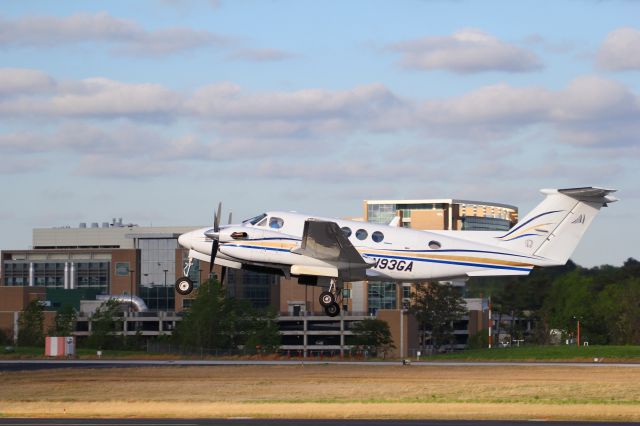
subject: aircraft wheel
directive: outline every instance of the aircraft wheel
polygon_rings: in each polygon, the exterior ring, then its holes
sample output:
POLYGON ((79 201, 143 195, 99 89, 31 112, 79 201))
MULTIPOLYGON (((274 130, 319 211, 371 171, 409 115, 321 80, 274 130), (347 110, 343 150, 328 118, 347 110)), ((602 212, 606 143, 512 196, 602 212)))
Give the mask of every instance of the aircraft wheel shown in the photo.
POLYGON ((327 291, 325 291, 320 294, 319 299, 320 304, 325 308, 333 303, 335 303, 335 298, 333 294, 327 291))
POLYGON ((190 294, 193 290, 194 286, 192 280, 187 277, 181 277, 176 281, 175 286, 175 291, 182 295, 186 295, 190 294))
POLYGON ((340 306, 336 303, 334 302, 324 308, 325 310, 326 315, 330 317, 334 317, 340 314, 340 306))

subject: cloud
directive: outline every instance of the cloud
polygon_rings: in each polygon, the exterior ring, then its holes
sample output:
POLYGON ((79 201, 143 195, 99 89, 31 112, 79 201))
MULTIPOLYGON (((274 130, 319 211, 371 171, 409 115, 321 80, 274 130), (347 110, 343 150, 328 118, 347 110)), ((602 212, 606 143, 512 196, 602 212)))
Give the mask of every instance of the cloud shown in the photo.
POLYGON ((420 39, 404 41, 390 45, 388 49, 401 54, 400 64, 405 68, 421 70, 428 70, 441 69, 459 73, 472 73, 489 71, 524 72, 539 70, 542 66, 537 56, 531 52, 511 44, 503 42, 495 37, 476 29, 463 29, 450 36, 428 37, 420 39))
POLYGON ((44 72, 38 70, 14 68, 0 68, 0 96, 39 92, 45 92, 51 89, 55 86, 54 80, 44 72))
POLYGON ((419 106, 418 116, 425 132, 435 136, 476 140, 494 140, 508 137, 533 126, 542 125, 548 126, 555 131, 561 143, 595 147, 608 147, 612 145, 625 145, 630 147, 637 144, 635 134, 640 122, 640 101, 637 96, 620 83, 594 76, 582 76, 570 82, 565 89, 553 91, 540 87, 521 88, 503 84, 484 87, 455 98, 426 101, 419 106))
POLYGON ((54 116, 111 118, 124 117, 134 117, 151 119, 166 118, 179 111, 182 100, 180 95, 158 84, 142 83, 124 83, 100 77, 90 78, 78 81, 57 81, 45 75, 39 75, 32 71, 30 79, 24 77, 31 70, 21 70, 24 82, 21 86, 16 83, 7 85, 7 90, 13 89, 14 94, 21 96, 4 99, 0 98, 0 116, 54 116), (36 92, 37 81, 47 81, 40 84, 41 92, 36 92))
MULTIPOLYGON (((0 131, 0 154, 29 158, 43 158, 50 153, 61 153, 78 162, 77 174, 107 177, 120 176, 135 177, 135 161, 141 164, 140 176, 162 175, 153 164, 192 167, 194 161, 216 162, 216 168, 229 163, 265 177, 277 177, 280 164, 271 167, 260 163, 261 159, 276 157, 285 163, 296 164, 292 172, 303 179, 331 179, 335 175, 350 179, 369 178, 377 172, 396 177, 395 169, 382 167, 383 163, 390 162, 413 175, 432 178, 415 159, 427 157, 441 164, 452 164, 457 154, 476 150, 481 161, 488 161, 498 151, 505 156, 518 156, 517 148, 524 137, 531 145, 539 134, 567 147, 588 147, 593 156, 604 152, 616 158, 638 152, 636 136, 640 131, 640 98, 626 86, 613 80, 595 76, 580 76, 558 91, 534 86, 518 87, 503 83, 478 88, 459 96, 422 100, 401 97, 382 84, 371 84, 338 91, 318 88, 289 91, 251 91, 230 82, 205 86, 189 92, 179 92, 158 84, 127 83, 97 77, 79 80, 57 80, 42 73, 20 71, 19 75, 30 75, 35 83, 5 85, 12 95, 0 99, 0 118, 11 118, 11 130, 0 131), (349 170, 340 172, 333 166, 338 158, 351 158, 349 170), (370 164, 352 160, 362 159, 362 151, 367 157, 381 156, 370 164), (312 164, 309 157, 324 160, 312 164), (445 155, 438 149, 447 146, 445 155), (42 127, 34 129, 34 122, 42 127)), ((430 173, 439 171, 430 164, 430 173)))
POLYGON ((349 90, 335 91, 320 89, 307 89, 290 92, 277 92, 247 93, 240 87, 231 83, 220 83, 198 89, 186 104, 187 109, 204 119, 208 120, 224 134, 246 135, 250 134, 271 137, 306 137, 313 134, 335 134, 358 128, 371 128, 378 127, 381 131, 389 126, 398 126, 401 122, 390 123, 391 118, 401 116, 400 111, 406 108, 405 102, 383 85, 375 84, 355 87, 349 90))
POLYGON ((206 48, 213 48, 227 52, 229 57, 259 62, 284 60, 294 55, 277 49, 256 49, 235 38, 207 31, 183 27, 162 28, 154 30, 145 29, 135 21, 115 17, 105 12, 96 13, 79 13, 68 16, 27 16, 15 19, 0 18, 0 47, 31 47, 42 48, 73 44, 99 43, 112 47, 112 51, 116 53, 135 56, 161 56, 206 48))
POLYGON ((613 31, 608 34, 598 52, 597 57, 597 65, 603 69, 613 71, 640 70, 640 30, 628 27, 626 28, 620 28, 613 31))

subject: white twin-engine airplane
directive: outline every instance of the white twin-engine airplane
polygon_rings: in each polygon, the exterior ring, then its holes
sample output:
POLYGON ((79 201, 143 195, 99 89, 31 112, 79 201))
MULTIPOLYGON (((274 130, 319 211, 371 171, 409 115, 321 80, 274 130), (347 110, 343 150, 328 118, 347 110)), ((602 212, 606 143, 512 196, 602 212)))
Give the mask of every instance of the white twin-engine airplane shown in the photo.
POLYGON ((415 282, 477 276, 526 275, 536 266, 549 266, 565 264, 600 208, 618 199, 610 195, 614 190, 591 187, 541 190, 547 196, 537 207, 508 231, 426 231, 397 227, 397 218, 388 225, 319 217, 290 212, 268 212, 234 225, 220 226, 220 204, 212 228, 202 228, 179 236, 179 244, 189 250, 188 261, 184 269, 184 276, 176 280, 176 292, 185 295, 193 291, 193 283, 188 277, 193 258, 223 266, 223 276, 227 267, 264 272, 297 277, 300 284, 325 286, 325 290, 320 296, 320 302, 328 316, 339 315, 343 283, 362 280, 415 282))

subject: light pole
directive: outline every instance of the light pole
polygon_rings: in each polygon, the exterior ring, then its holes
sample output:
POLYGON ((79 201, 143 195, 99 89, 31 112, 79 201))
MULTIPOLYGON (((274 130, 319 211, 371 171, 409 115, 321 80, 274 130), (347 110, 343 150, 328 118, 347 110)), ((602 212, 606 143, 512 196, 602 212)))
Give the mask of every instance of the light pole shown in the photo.
POLYGON ((576 334, 576 338, 577 346, 580 347, 580 317, 573 316, 573 320, 574 318, 577 322, 576 334))
POLYGON ((168 269, 163 269, 164 275, 164 282, 165 298, 166 310, 168 311, 169 304, 168 301, 167 281, 167 275, 168 269))
POLYGON ((128 271, 130 272, 130 302, 129 309, 130 313, 132 312, 133 300, 132 302, 133 294, 133 286, 134 276, 135 270, 130 269, 132 270, 128 271))

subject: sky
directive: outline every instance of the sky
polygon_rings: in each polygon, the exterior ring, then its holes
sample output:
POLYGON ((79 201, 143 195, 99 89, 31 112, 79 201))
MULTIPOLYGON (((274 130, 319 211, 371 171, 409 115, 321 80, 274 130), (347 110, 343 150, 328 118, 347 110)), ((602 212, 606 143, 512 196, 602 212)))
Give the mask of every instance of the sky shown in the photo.
POLYGON ((543 199, 538 189, 593 186, 617 189, 620 200, 601 212, 572 257, 581 266, 620 265, 629 257, 640 259, 635 213, 640 212, 640 2, 627 0, 503 1, 428 0, 416 1, 265 1, 157 0, 96 2, 90 1, 4 1, 0 13, 0 249, 30 248, 33 228, 111 221, 113 217, 144 226, 207 225, 219 201, 239 219, 276 209, 339 217, 361 216, 363 199, 461 198, 518 205, 521 217, 543 199))

